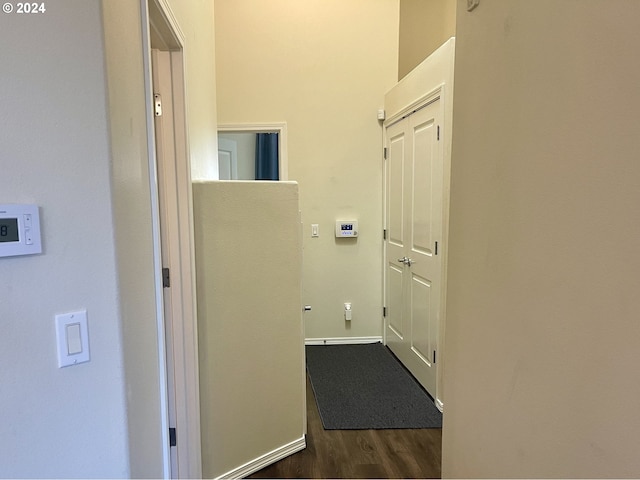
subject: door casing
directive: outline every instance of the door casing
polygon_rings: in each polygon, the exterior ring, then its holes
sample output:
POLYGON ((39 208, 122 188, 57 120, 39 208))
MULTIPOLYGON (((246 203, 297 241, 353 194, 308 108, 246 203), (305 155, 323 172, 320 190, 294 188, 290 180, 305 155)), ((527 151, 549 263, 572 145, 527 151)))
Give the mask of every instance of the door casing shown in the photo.
POLYGON ((439 245, 442 241, 442 175, 443 153, 441 137, 442 110, 441 91, 439 90, 422 105, 385 127, 387 150, 385 162, 387 229, 385 243, 385 276, 386 306, 385 339, 388 346, 430 394, 435 397, 438 365, 436 359, 442 283, 442 257, 439 245))
MULTIPOLYGON (((451 161, 451 136, 453 115, 455 39, 454 36, 444 43, 389 91, 385 94, 384 107, 387 117, 383 126, 389 125, 427 102, 436 92, 440 90, 443 112, 441 137, 444 153, 443 162, 443 218, 442 242, 440 246, 442 257, 442 285, 440 301, 440 315, 438 341, 438 360, 439 365, 437 373, 435 404, 442 412, 444 408, 443 381, 443 367, 446 363, 446 353, 444 349, 444 343, 446 324, 446 296, 448 241, 450 179, 451 161)), ((387 181, 385 174, 383 178, 383 207, 387 201, 384 187, 387 181)), ((383 226, 386 230, 387 221, 385 209, 383 208, 383 226)), ((383 255, 382 268, 387 264, 386 255, 383 255)), ((382 320, 382 330, 385 331, 385 320, 383 315, 382 320)), ((382 293, 386 299, 386 290, 382 293)))
POLYGON ((147 140, 149 160, 153 232, 158 348, 159 355, 163 474, 164 478, 178 477, 201 478, 201 457, 197 336, 195 292, 195 264, 193 230, 193 211, 191 189, 191 169, 188 153, 184 57, 185 53, 185 38, 166 0, 141 0, 145 88, 147 111, 147 140), (152 46, 171 52, 170 81, 173 99, 172 120, 173 154, 160 159, 156 153, 155 118, 153 104, 153 73, 151 55, 152 46), (166 193, 158 182, 158 162, 164 162, 161 167, 173 172, 172 179, 175 190, 171 200, 173 213, 169 224, 161 222, 160 197, 166 193), (170 257, 169 263, 173 265, 172 284, 179 288, 172 289, 171 298, 172 310, 176 312, 170 325, 165 324, 164 305, 164 291, 162 283, 163 251, 170 257), (170 422, 170 404, 174 407, 171 417, 176 423, 179 448, 172 457, 169 434, 170 422), (163 241, 162 229, 179 234, 163 241))

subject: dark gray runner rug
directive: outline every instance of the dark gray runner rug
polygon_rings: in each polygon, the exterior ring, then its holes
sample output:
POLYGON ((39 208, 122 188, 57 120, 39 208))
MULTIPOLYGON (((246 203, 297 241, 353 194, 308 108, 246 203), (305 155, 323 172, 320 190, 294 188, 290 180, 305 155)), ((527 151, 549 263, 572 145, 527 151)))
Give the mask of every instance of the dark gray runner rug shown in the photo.
POLYGON ((380 343, 373 344, 343 345, 306 345, 306 356, 307 368, 324 428, 328 430, 347 429, 442 428, 442 415, 426 392, 386 347, 380 343))

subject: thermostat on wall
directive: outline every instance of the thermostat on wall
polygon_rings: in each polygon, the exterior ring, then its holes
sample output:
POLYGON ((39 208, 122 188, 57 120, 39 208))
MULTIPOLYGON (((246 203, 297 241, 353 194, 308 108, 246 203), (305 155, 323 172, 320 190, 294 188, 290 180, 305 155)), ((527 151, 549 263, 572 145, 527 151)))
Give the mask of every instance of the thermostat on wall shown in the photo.
POLYGON ((358 237, 358 223, 355 219, 350 221, 336 221, 335 234, 336 238, 341 238, 358 237))
POLYGON ((0 204, 0 257, 4 257, 37 254, 42 253, 39 216, 39 210, 37 205, 25 204, 0 204))

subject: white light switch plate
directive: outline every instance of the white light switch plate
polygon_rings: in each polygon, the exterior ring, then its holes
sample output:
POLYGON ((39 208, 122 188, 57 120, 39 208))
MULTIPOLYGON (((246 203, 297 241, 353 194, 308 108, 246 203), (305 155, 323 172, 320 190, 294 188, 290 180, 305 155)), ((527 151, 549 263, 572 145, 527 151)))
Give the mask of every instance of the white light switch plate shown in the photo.
POLYGON ((57 315, 55 316, 58 358, 58 367, 60 368, 90 361, 87 313, 85 310, 57 315))

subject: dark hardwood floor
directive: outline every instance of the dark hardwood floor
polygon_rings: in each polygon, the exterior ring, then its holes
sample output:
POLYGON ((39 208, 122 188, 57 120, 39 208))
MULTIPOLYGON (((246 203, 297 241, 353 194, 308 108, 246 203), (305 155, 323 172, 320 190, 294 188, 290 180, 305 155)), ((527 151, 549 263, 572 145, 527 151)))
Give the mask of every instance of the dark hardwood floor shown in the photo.
POLYGON ((311 479, 320 478, 441 478, 441 429, 345 430, 324 430, 317 408, 310 383, 307 378, 307 448, 253 474, 249 478, 307 478, 311 479))

